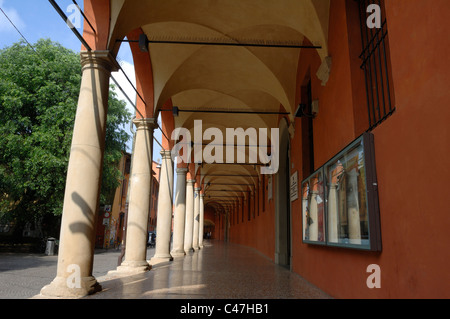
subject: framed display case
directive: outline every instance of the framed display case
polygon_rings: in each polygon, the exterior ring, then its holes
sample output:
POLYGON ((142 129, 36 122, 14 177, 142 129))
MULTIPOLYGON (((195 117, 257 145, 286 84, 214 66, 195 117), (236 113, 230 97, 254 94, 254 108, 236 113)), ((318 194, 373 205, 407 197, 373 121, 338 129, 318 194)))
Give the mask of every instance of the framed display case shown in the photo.
POLYGON ((381 241, 380 222, 378 202, 378 186, 376 176, 373 135, 369 133, 365 133, 340 152, 312 175, 302 182, 302 188, 303 242, 311 244, 318 244, 375 251, 381 251, 381 241))

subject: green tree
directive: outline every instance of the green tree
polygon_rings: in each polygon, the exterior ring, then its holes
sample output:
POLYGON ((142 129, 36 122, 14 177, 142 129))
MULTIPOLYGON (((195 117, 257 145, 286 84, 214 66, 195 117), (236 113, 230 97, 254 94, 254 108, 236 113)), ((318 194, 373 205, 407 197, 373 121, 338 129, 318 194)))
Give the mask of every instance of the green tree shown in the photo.
MULTIPOLYGON (((0 219, 14 220, 18 222, 31 221, 47 215, 59 216, 62 212, 65 183, 73 128, 81 80, 80 55, 49 40, 41 39, 34 46, 34 50, 24 42, 20 42, 0 51, 0 219)), ((118 100, 114 92, 110 90, 109 104, 101 199, 103 203, 110 198, 113 191, 119 184, 121 176, 117 166, 129 136, 122 127, 129 122, 131 115, 126 109, 125 102, 118 100)))

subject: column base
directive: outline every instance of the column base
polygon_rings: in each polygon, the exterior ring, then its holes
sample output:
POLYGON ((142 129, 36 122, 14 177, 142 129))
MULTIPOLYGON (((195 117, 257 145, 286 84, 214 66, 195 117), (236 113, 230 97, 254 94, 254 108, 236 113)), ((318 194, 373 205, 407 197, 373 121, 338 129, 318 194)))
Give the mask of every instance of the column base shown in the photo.
POLYGON ((171 251, 171 253, 170 253, 173 258, 182 257, 184 257, 186 254, 187 253, 183 250, 179 250, 175 251, 171 251))
POLYGON ((172 256, 168 257, 159 257, 155 256, 151 258, 149 262, 150 262, 151 265, 155 265, 155 266, 162 263, 169 262, 173 261, 174 258, 172 256))
POLYGON ((156 254, 152 257, 150 261, 172 261, 173 259, 172 255, 170 254, 162 253, 164 254, 156 254))
POLYGON ((151 270, 152 266, 146 261, 125 261, 119 266, 118 266, 116 270, 108 272, 108 274, 128 274, 132 275, 146 272, 151 270))
MULTIPOLYGON (((42 297, 57 298, 69 299, 74 298, 80 298, 100 292, 102 289, 102 287, 93 276, 88 277, 82 277, 80 283, 80 287, 74 288, 69 288, 68 281, 68 278, 60 277, 56 277, 49 285, 45 286, 41 289, 40 294, 42 297)), ((71 281, 69 284, 72 284, 71 281)))

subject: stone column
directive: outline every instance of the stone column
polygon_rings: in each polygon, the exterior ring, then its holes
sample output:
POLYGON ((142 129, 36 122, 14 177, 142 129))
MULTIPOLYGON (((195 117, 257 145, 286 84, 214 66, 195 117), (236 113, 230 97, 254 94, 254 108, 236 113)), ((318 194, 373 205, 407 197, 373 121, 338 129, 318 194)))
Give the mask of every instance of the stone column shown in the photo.
POLYGON ((318 193, 316 190, 312 190, 311 195, 310 208, 309 212, 310 212, 309 230, 309 240, 313 241, 317 241, 318 239, 318 208, 317 197, 318 193))
POLYGON ((357 170, 354 169, 347 173, 348 180, 347 189, 348 189, 347 194, 348 219, 349 237, 349 242, 352 244, 361 244, 361 238, 360 215, 359 209, 358 188, 358 178, 359 174, 357 170))
POLYGON ((82 51, 81 55, 82 75, 81 85, 74 127, 72 143, 67 175, 61 226, 57 271, 55 279, 41 290, 41 294, 46 296, 67 298, 84 296, 100 291, 101 287, 92 274, 94 253, 96 216, 97 209, 98 211, 104 149, 109 90, 109 83, 111 72, 117 70, 118 66, 115 60, 108 51, 96 51, 88 52, 82 51))
POLYGON ((194 206, 193 227, 193 249, 195 250, 199 250, 199 217, 200 197, 200 192, 201 188, 195 188, 194 202, 194 206))
POLYGON ((170 150, 163 150, 161 153, 162 159, 160 175, 158 203, 157 214, 156 239, 155 254, 152 259, 158 259, 173 260, 173 258, 170 254, 170 246, 172 222, 173 198, 173 164, 170 150))
POLYGON ((136 131, 134 153, 132 157, 132 170, 130 180, 128 215, 127 225, 125 257, 123 263, 116 269, 119 271, 133 273, 145 272, 151 268, 147 261, 147 255, 148 219, 150 207, 152 172, 152 159, 153 131, 156 126, 156 120, 152 118, 147 119, 137 119, 133 121, 136 127, 136 131))
POLYGON ((333 183, 330 183, 329 187, 328 204, 328 239, 329 241, 334 243, 338 243, 338 220, 337 197, 337 185, 333 183))
POLYGON ((186 213, 186 178, 187 168, 177 168, 177 183, 175 199, 174 225, 173 240, 173 249, 170 254, 174 257, 180 257, 185 255, 184 246, 185 225, 186 213))
POLYGON ((193 242, 193 236, 194 202, 194 186, 195 180, 187 180, 186 191, 186 211, 185 226, 184 249, 185 253, 191 252, 193 250, 192 246, 193 242))
POLYGON ((307 184, 304 184, 302 190, 302 231, 303 231, 302 235, 303 240, 307 239, 306 236, 306 229, 310 226, 307 226, 307 223, 306 212, 308 208, 308 195, 307 184))
POLYGON ((199 247, 200 249, 203 248, 203 244, 204 226, 204 195, 202 192, 200 195, 200 201, 199 214, 200 218, 199 225, 199 247))

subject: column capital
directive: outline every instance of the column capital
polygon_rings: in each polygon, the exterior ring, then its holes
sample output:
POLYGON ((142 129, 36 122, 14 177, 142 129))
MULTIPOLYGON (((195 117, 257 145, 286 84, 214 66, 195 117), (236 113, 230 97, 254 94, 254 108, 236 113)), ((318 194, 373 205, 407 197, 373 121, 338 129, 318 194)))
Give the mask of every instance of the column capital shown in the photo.
POLYGON ((82 69, 92 68, 96 68, 103 69, 108 72, 113 72, 117 71, 121 68, 118 63, 110 51, 104 50, 100 50, 96 51, 81 51, 80 54, 82 69))
POLYGON ((152 131, 157 127, 157 123, 155 118, 143 118, 141 119, 134 119, 133 122, 138 130, 152 130, 152 131))
POLYGON ((184 175, 186 174, 188 170, 187 168, 180 167, 176 169, 177 174, 184 175))
POLYGON ((201 193, 200 196, 200 198, 204 198, 205 196, 205 194, 201 193))
POLYGON ((187 184, 192 184, 192 185, 197 181, 195 180, 189 179, 188 181, 187 179, 187 184))
POLYGON ((162 159, 172 159, 171 152, 170 150, 161 150, 160 153, 162 157, 162 159))
POLYGON ((198 192, 202 189, 199 187, 197 187, 193 189, 197 192, 198 192))

